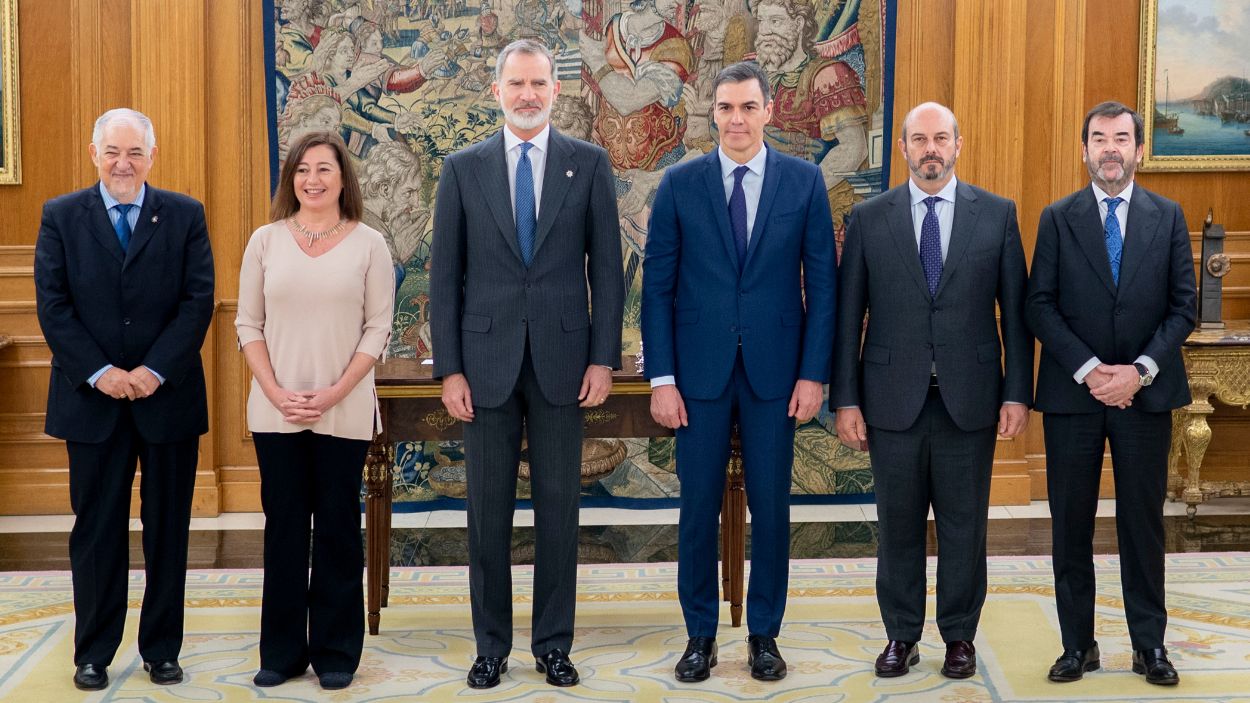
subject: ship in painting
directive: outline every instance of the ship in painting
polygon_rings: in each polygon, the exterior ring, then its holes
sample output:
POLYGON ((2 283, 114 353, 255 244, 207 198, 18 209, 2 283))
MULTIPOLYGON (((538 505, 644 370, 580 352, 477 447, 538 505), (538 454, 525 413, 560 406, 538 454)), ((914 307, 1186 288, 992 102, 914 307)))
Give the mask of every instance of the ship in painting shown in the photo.
POLYGON ((1155 106, 1153 122, 1154 129, 1159 130, 1166 130, 1169 134, 1178 135, 1184 135, 1184 129, 1179 126, 1179 112, 1169 112, 1168 109, 1170 98, 1170 84, 1167 70, 1165 70, 1165 98, 1162 110, 1155 106))

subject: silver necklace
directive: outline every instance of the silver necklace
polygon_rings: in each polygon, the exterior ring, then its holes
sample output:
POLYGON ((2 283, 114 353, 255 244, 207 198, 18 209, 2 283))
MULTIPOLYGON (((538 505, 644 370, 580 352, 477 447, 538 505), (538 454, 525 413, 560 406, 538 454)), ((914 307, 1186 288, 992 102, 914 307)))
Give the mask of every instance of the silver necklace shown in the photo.
POLYGON ((306 239, 306 247, 311 248, 314 243, 321 240, 333 236, 342 230, 347 221, 345 219, 341 219, 332 227, 321 232, 315 232, 310 230, 299 222, 296 217, 293 216, 287 221, 295 231, 306 239))

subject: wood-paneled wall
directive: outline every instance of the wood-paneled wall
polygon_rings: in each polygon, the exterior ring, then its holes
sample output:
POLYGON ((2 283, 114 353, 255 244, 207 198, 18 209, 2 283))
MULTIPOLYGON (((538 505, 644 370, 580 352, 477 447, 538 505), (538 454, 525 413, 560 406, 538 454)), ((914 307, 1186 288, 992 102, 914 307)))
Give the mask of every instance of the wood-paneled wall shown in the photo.
MULTIPOLYGON (((216 260, 218 311, 203 352, 211 394, 211 433, 202 440, 195 509, 197 515, 259 508, 257 471, 244 422, 246 371, 232 331, 240 258, 249 233, 266 218, 268 181, 261 8, 257 0, 24 0, 20 1, 23 185, 0 187, 0 333, 14 337, 15 344, 0 351, 0 514, 68 512, 66 460, 63 445, 41 434, 49 358, 34 316, 32 261, 42 202, 58 194, 91 184, 96 178, 86 150, 93 118, 110 107, 130 105, 154 118, 159 148, 150 181, 205 201, 216 260)), ((894 134, 908 108, 927 99, 944 102, 957 113, 965 143, 957 170, 960 177, 1016 200, 1026 251, 1031 252, 1039 214, 1047 204, 1088 183, 1079 155, 1080 122, 1087 108, 1105 98, 1137 103, 1139 0, 898 0, 894 134), (1091 29, 1114 28, 1113 37, 1091 29)), ((1235 266, 1225 283, 1225 317, 1250 319, 1250 174, 1150 173, 1138 177, 1143 185, 1180 201, 1195 231, 1209 207, 1232 234, 1226 244, 1235 266)), ((995 468, 993 501, 1013 504, 1044 495, 1044 449, 1037 415, 1022 440, 1001 441, 995 468)), ((1249 463, 1246 413, 1221 409, 1212 421, 1215 435, 1204 470, 1229 471, 1249 463)), ((901 183, 907 174, 902 159, 894 158, 891 183, 901 183)))

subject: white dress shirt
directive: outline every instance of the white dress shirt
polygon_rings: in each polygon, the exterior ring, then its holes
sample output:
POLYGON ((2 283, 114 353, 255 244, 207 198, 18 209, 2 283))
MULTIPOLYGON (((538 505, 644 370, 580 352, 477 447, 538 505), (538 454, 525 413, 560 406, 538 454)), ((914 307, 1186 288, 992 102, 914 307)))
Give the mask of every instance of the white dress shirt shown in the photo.
MULTIPOLYGON (((939 225, 940 235, 941 256, 944 263, 948 253, 953 225, 957 180, 953 175, 951 179, 936 195, 939 199, 935 204, 935 210, 939 225)), ((912 217, 918 256, 919 254, 923 221, 927 213, 927 205, 923 202, 930 195, 919 188, 913 180, 909 179, 908 184, 912 206, 912 217)))
MULTIPOLYGON (((550 132, 550 124, 548 124, 528 142, 533 145, 528 154, 532 169, 534 192, 535 216, 537 221, 540 207, 545 164, 550 132)), ((524 141, 513 132, 510 126, 505 125, 503 129, 508 170, 509 194, 515 219, 516 174, 521 154, 521 145, 524 141)))

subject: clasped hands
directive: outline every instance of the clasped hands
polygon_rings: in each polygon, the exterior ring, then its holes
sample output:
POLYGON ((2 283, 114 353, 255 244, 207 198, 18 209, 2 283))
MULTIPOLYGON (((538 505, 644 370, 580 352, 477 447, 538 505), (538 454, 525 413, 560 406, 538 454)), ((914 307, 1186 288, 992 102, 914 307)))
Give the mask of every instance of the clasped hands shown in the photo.
POLYGON ((1133 397, 1141 388, 1141 376, 1134 365, 1114 365, 1100 364, 1086 375, 1084 381, 1093 397, 1108 406, 1124 409, 1131 406, 1133 397))
POLYGON ((266 397, 272 405, 282 413, 284 422, 302 425, 312 425, 319 421, 323 414, 344 398, 345 392, 336 384, 326 388, 310 391, 292 391, 279 387, 264 390, 266 397))
POLYGON ((116 367, 112 367, 107 370, 96 380, 95 389, 115 399, 127 399, 133 401, 151 396, 160 386, 160 382, 152 372, 144 366, 140 366, 130 371, 126 371, 116 367))

